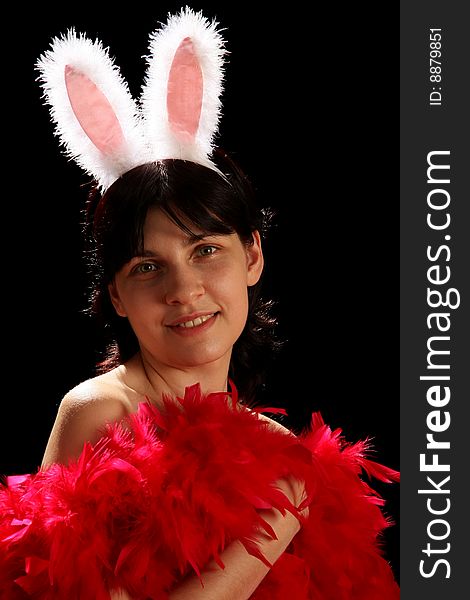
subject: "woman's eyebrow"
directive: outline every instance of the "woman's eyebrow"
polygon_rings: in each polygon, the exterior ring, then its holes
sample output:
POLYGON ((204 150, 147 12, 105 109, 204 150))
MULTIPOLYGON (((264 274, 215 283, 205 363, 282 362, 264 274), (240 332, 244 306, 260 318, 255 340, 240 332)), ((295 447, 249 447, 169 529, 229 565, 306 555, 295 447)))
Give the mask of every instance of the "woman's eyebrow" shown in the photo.
POLYGON ((207 237, 211 237, 211 234, 203 233, 199 234, 193 233, 188 236, 187 237, 184 243, 185 246, 188 246, 198 242, 199 241, 201 241, 207 237))
POLYGON ((199 241, 209 238, 226 238, 234 234, 220 233, 214 233, 208 232, 207 233, 193 234, 189 235, 185 241, 185 245, 190 245, 199 241))
POLYGON ((140 253, 136 254, 133 258, 148 258, 155 257, 159 256, 157 252, 150 250, 145 249, 140 253))
MULTIPOLYGON (((184 239, 183 244, 185 246, 189 246, 193 244, 208 238, 219 237, 223 234, 200 233, 202 234, 193 234, 189 235, 184 239)), ((148 249, 144 249, 144 250, 133 258, 146 258, 157 257, 160 255, 158 251, 148 249)))

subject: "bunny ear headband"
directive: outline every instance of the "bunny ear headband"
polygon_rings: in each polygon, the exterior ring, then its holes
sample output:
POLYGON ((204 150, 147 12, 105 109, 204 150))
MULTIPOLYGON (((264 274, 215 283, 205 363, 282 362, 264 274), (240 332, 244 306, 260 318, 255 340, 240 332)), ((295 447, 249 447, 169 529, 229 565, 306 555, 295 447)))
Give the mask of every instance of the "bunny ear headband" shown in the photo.
POLYGON ((220 97, 222 90, 224 42, 216 28, 218 24, 187 8, 177 15, 169 17, 167 25, 152 34, 146 74, 140 105, 133 100, 127 85, 107 51, 98 40, 94 42, 82 35, 77 36, 73 28, 61 38, 54 39, 50 50, 41 57, 37 64, 44 93, 58 135, 67 155, 72 158, 90 175, 94 177, 103 193, 122 174, 139 165, 166 158, 186 159, 218 170, 210 159, 221 110, 220 97))

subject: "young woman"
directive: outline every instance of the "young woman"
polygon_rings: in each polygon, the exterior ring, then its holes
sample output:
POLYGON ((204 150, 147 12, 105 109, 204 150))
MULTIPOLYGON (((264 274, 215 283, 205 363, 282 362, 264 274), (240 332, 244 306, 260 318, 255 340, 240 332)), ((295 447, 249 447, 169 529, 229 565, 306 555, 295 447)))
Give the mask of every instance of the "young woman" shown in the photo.
MULTIPOLYGON (((147 400, 163 411, 163 395, 183 397, 187 387, 199 382, 204 394, 229 390, 229 372, 236 382, 242 403, 252 400, 262 368, 261 364, 272 324, 260 302, 257 287, 264 267, 260 232, 263 228, 263 215, 256 206, 248 183, 224 153, 218 153, 218 164, 227 178, 206 167, 186 161, 168 160, 136 167, 121 177, 95 205, 90 201, 88 226, 94 247, 91 266, 96 271, 93 307, 116 333, 103 368, 117 366, 71 390, 63 400, 44 457, 43 466, 78 459, 85 441, 96 443, 102 435, 104 424, 121 421, 138 410, 139 404, 147 400)), ((230 550, 231 559, 224 572, 213 574, 202 590, 198 579, 186 580, 183 588, 174 591, 169 598, 219 597, 223 588, 227 597, 249 597, 269 569, 256 558, 250 557, 241 545, 235 543, 230 550)), ((267 542, 266 549, 275 562, 301 526, 290 513, 285 518, 273 511, 265 514, 280 539, 267 542)), ((301 502, 302 483, 287 478, 277 483, 297 506, 301 502)), ((285 429, 267 417, 262 417, 278 430, 285 429)))
POLYGON ((10 598, 113 598, 228 599, 397 598, 398 589, 377 545, 377 537, 387 523, 377 506, 381 500, 358 476, 361 468, 387 482, 397 474, 364 458, 365 444, 347 446, 314 415, 312 432, 299 438, 252 407, 266 358, 272 347, 272 320, 260 299, 259 286, 263 268, 262 233, 266 226, 246 177, 223 152, 213 151, 210 142, 219 109, 209 103, 219 94, 208 88, 221 56, 220 37, 214 26, 187 8, 156 36, 143 103, 143 115, 151 133, 141 134, 142 124, 115 77, 115 69, 89 41, 69 33, 41 63, 48 100, 68 151, 97 179, 97 192, 90 197, 86 220, 87 252, 93 274, 92 308, 111 335, 103 373, 73 388, 62 401, 38 475, 9 479, 9 485, 0 495, 1 590, 10 598), (165 90, 163 104, 159 93, 162 83, 165 90))
POLYGON ((183 396, 186 387, 199 382, 204 393, 228 390, 229 367, 242 399, 252 400, 261 372, 265 351, 263 341, 268 339, 272 322, 264 312, 257 289, 263 267, 260 231, 263 227, 263 215, 255 205, 248 185, 235 170, 228 174, 229 160, 221 154, 228 178, 222 177, 212 169, 188 161, 166 160, 137 167, 123 175, 106 193, 96 206, 90 201, 87 227, 92 247, 90 268, 95 271, 91 308, 114 333, 102 369, 105 373, 80 385, 68 393, 63 402, 45 454, 44 463, 65 462, 81 453, 84 439, 96 441, 104 421, 116 421, 137 410, 138 404, 148 398, 156 405, 162 407, 162 395, 183 396))

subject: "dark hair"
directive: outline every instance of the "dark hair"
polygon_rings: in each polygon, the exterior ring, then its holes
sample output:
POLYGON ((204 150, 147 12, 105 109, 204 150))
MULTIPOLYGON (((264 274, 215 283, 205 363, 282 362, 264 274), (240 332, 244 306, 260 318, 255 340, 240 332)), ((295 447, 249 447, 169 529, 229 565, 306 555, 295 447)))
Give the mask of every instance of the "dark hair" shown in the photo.
MULTIPOLYGON (((185 231, 192 234, 187 224, 192 223, 205 234, 237 234, 243 243, 252 244, 255 229, 265 238, 272 213, 257 206, 252 186, 239 167, 221 149, 214 152, 214 161, 225 177, 210 168, 189 161, 167 159, 138 166, 121 176, 101 197, 96 190, 91 193, 86 206, 84 229, 86 240, 86 255, 92 282, 88 312, 98 317, 105 330, 107 348, 103 359, 98 366, 99 372, 105 372, 131 358, 139 349, 138 341, 127 319, 118 317, 111 302, 107 287, 119 270, 143 249, 143 229, 148 209, 157 207, 164 211, 171 220, 185 231)), ((229 375, 236 385, 242 401, 246 404, 254 403, 256 390, 261 383, 270 357, 279 344, 274 335, 275 320, 270 314, 272 301, 263 301, 260 296, 261 279, 257 284, 248 288, 249 305, 247 323, 232 352, 229 375)))

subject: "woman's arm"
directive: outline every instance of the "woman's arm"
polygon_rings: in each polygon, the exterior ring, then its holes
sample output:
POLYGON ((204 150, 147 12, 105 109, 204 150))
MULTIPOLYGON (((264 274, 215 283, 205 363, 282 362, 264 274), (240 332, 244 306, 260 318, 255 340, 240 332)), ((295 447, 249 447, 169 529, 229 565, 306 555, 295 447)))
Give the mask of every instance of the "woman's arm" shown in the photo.
MULTIPOLYGON (((195 575, 191 575, 175 586, 169 594, 170 600, 247 600, 252 595, 269 571, 268 567, 257 558, 249 554, 239 540, 234 540, 220 555, 226 569, 221 569, 214 560, 210 561, 201 574, 204 585, 203 589, 199 578, 195 575)), ((257 511, 272 526, 278 539, 274 540, 270 538, 264 533, 258 534, 255 539, 258 543, 259 548, 269 562, 273 564, 283 553, 300 528, 300 522, 288 511, 284 517, 275 509, 257 511)))
MULTIPOLYGON (((169 600, 248 600, 270 570, 268 567, 257 558, 249 554, 239 540, 235 540, 225 548, 220 557, 225 566, 224 570, 212 559, 200 573, 204 584, 203 588, 198 577, 194 574, 188 576, 176 585, 169 593, 169 600)), ((254 538, 258 543, 258 548, 272 565, 283 553, 293 538, 300 529, 300 524, 296 517, 287 511, 284 517, 275 509, 257 511, 271 526, 274 530, 278 539, 274 541, 263 532, 258 533, 254 538)), ((278 480, 276 484, 297 507, 303 495, 304 488, 302 483, 292 478, 278 480)), ((112 600, 131 600, 130 596, 123 592, 111 594, 112 600)))

